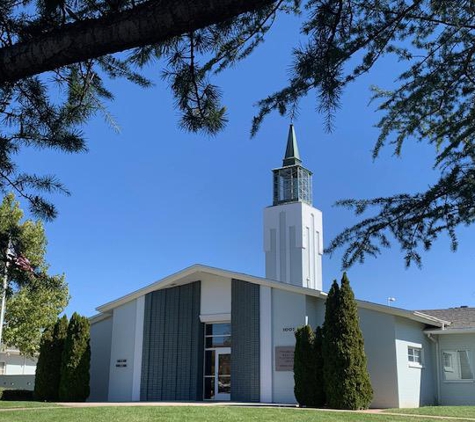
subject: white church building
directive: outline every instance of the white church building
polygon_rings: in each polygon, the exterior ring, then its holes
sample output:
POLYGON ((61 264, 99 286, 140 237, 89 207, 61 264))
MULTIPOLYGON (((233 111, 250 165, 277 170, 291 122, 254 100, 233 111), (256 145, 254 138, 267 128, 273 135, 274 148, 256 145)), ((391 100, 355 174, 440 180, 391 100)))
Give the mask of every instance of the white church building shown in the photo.
MULTIPOLYGON (((265 278, 202 265, 193 265, 141 289, 98 307, 98 314, 91 318, 91 401, 182 401, 227 400, 242 402, 295 403, 293 373, 294 330, 307 323, 314 327, 323 324, 326 294, 322 290, 322 267, 323 237, 322 212, 312 206, 312 173, 303 166, 299 154, 294 129, 291 124, 282 167, 273 170, 273 204, 264 210, 265 278)), ((471 308, 425 311, 410 311, 358 300, 360 324, 364 337, 369 372, 374 392, 373 408, 414 407, 433 404, 475 404, 474 360, 475 356, 475 309, 471 308)))

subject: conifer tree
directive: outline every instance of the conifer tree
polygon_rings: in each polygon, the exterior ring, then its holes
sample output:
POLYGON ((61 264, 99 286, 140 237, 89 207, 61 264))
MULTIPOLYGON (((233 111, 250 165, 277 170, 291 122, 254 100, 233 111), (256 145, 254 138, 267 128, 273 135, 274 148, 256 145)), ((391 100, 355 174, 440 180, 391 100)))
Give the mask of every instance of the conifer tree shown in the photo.
POLYGON ((68 328, 68 321, 65 315, 62 318, 58 319, 55 325, 44 330, 41 340, 40 347, 40 352, 36 370, 34 395, 37 400, 48 401, 57 401, 59 397, 59 389, 61 374, 61 365, 63 350, 68 328))
POLYGON ((48 371, 53 345, 53 335, 54 327, 47 327, 43 332, 41 338, 39 355, 35 375, 35 380, 34 395, 35 399, 42 401, 47 401, 51 395, 50 384, 48 381, 49 375, 48 371))
POLYGON ((69 324, 62 357, 61 370, 61 377, 59 389, 59 399, 62 401, 72 401, 77 402, 86 400, 90 392, 89 386, 90 350, 90 325, 87 318, 74 313, 71 318, 69 324))
POLYGON ((315 407, 322 407, 326 404, 326 400, 324 378, 324 369, 323 346, 323 333, 322 328, 318 326, 315 331, 314 340, 314 347, 315 371, 315 387, 314 391, 315 407))
POLYGON ((334 280, 328 294, 325 304, 325 319, 323 327, 323 343, 322 347, 324 363, 324 381, 327 404, 331 407, 336 407, 334 398, 340 394, 339 382, 342 377, 340 359, 337 355, 340 351, 339 344, 339 337, 340 337, 338 320, 339 316, 337 312, 339 308, 339 299, 340 291, 338 283, 334 280))
POLYGON ((342 329, 342 336, 346 341, 349 358, 348 365, 345 369, 348 376, 345 379, 346 394, 344 398, 347 408, 360 409, 368 408, 371 402, 373 396, 373 392, 367 368, 367 361, 364 349, 364 341, 362 333, 359 326, 359 320, 356 301, 346 273, 344 273, 341 281, 340 294, 340 302, 342 329))
POLYGON ((363 409, 368 408, 371 402, 373 393, 368 372, 367 371, 363 337, 360 328, 356 301, 345 272, 341 282, 341 288, 334 282, 327 298, 324 329, 324 348, 323 346, 325 365, 324 372, 327 400, 329 407, 343 409, 363 409))
POLYGON ((20 172, 16 159, 25 147, 50 148, 69 153, 79 153, 87 149, 82 126, 97 113, 104 113, 107 120, 115 126, 105 104, 114 98, 109 79, 124 78, 145 88, 154 85, 143 72, 145 65, 157 64, 174 96, 181 127, 193 132, 218 133, 226 124, 228 117, 221 90, 213 82, 217 74, 249 56, 264 40, 280 15, 290 13, 299 16, 300 46, 294 46, 287 85, 260 100, 252 128, 254 136, 265 117, 274 111, 291 118, 295 116, 301 101, 309 94, 317 99, 316 110, 323 113, 326 129, 331 130, 346 87, 370 71, 380 62, 397 60, 401 65, 387 70, 394 72, 390 87, 373 87, 373 103, 381 114, 373 156, 377 159, 383 147, 390 147, 400 157, 405 144, 415 139, 435 148, 433 167, 440 175, 433 185, 420 192, 367 199, 348 199, 337 202, 363 218, 345 230, 330 243, 328 252, 344 247, 343 264, 345 268, 379 254, 394 241, 403 249, 407 265, 421 263, 421 251, 428 250, 442 233, 447 233, 453 250, 458 248, 456 228, 475 223, 475 190, 473 186, 475 175, 474 119, 473 115, 475 68, 473 60, 475 36, 473 1, 404 0, 220 0, 178 0, 171 2, 153 0, 1 0, 0 6, 0 120, 6 124, 0 126, 0 190, 14 190, 30 202, 31 210, 45 218, 55 218, 55 206, 44 196, 51 192, 69 192, 54 176, 20 172))
POLYGON ((312 329, 308 324, 297 329, 295 333, 296 341, 294 356, 294 394, 300 406, 315 407, 316 370, 315 365, 316 363, 314 351, 314 343, 315 337, 312 329))

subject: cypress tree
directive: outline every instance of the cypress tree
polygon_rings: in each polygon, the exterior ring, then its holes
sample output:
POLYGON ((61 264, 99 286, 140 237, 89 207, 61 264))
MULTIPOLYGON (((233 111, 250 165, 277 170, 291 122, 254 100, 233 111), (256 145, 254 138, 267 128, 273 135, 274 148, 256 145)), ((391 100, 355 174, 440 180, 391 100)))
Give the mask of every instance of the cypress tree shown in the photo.
POLYGON ((321 327, 317 327, 315 332, 314 339, 314 348, 315 370, 315 388, 314 393, 315 407, 322 407, 326 404, 326 400, 324 378, 324 369, 323 346, 323 332, 321 327))
POLYGON ((296 341, 294 356, 294 393, 297 401, 302 408, 302 406, 315 407, 315 390, 316 386, 314 344, 314 334, 312 328, 308 325, 297 328, 295 333, 296 341))
POLYGON ((66 316, 58 319, 54 326, 45 329, 42 335, 40 346, 40 352, 36 369, 35 380, 34 396, 37 400, 46 401, 57 401, 59 397, 59 390, 62 355, 68 327, 68 321, 66 316))
POLYGON ((354 410, 368 408, 371 402, 373 393, 366 365, 363 336, 359 327, 359 321, 356 301, 345 272, 341 282, 341 289, 335 280, 327 297, 325 318, 323 350, 325 363, 324 375, 328 405, 333 408, 354 410))
POLYGON ((323 343, 322 347, 324 363, 324 381, 327 404, 331 407, 337 407, 334 398, 340 394, 339 381, 342 378, 339 372, 340 368, 340 359, 338 355, 340 351, 338 343, 339 335, 338 331, 339 327, 338 318, 339 287, 335 279, 327 295, 325 306, 325 319, 323 327, 323 343))
POLYGON ((61 378, 59 392, 59 397, 61 401, 75 401, 73 402, 85 401, 89 395, 89 385, 90 353, 90 327, 88 319, 74 312, 69 323, 69 324, 62 357, 61 372, 61 378))

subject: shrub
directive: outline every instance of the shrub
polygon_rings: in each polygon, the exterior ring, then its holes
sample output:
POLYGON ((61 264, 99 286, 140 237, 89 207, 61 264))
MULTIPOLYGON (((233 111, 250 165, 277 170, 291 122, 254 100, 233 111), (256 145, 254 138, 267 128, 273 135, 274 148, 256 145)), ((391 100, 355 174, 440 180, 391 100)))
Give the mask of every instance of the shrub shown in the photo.
POLYGON ((6 401, 32 401, 33 399, 33 391, 28 390, 14 389, 4 389, 2 393, 1 400, 6 401))
POLYGON ((63 350, 61 366, 61 377, 59 389, 59 399, 62 401, 85 401, 89 395, 90 346, 90 327, 88 319, 74 312, 70 320, 63 350))
POLYGON ((315 406, 315 400, 314 395, 316 378, 315 375, 315 364, 316 362, 314 354, 314 334, 310 326, 306 325, 297 329, 295 333, 296 341, 294 356, 294 394, 300 406, 307 406, 311 407, 315 406))
POLYGON ((42 336, 40 344, 40 352, 36 370, 34 395, 35 399, 43 401, 57 401, 59 397, 59 389, 61 373, 61 364, 64 345, 68 327, 68 321, 66 315, 59 319, 53 327, 45 329, 42 336))
POLYGON ((321 327, 317 327, 315 332, 314 341, 315 370, 315 389, 314 393, 315 407, 323 407, 326 403, 326 399, 324 379, 324 370, 323 345, 323 333, 321 327))
POLYGON ((327 402, 330 407, 340 409, 363 409, 368 408, 371 402, 373 393, 366 365, 363 336, 359 327, 359 321, 356 301, 345 272, 341 282, 341 288, 334 282, 327 296, 323 339, 324 375, 327 402))

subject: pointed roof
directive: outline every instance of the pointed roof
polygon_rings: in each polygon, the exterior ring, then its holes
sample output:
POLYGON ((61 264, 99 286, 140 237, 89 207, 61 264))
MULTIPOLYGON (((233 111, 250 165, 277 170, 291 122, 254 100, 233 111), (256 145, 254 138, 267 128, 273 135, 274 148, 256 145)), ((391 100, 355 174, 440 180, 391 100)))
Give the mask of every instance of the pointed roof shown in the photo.
POLYGON ((300 164, 303 161, 301 161, 297 143, 297 141, 293 124, 290 124, 287 143, 286 149, 285 156, 283 160, 283 167, 288 166, 300 164))

